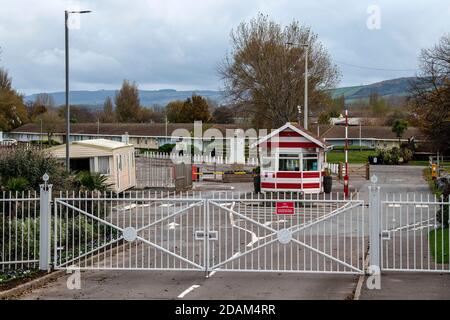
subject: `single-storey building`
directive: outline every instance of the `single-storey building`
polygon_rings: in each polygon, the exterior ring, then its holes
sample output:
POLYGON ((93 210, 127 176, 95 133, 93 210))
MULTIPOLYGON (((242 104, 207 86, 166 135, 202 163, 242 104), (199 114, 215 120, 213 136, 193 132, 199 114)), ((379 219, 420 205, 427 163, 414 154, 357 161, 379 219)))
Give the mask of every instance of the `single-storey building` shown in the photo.
MULTIPOLYGON (((111 189, 115 192, 121 192, 136 186, 136 181, 135 149, 133 145, 121 142, 103 139, 94 139, 90 140, 75 141, 70 144, 70 169, 76 171, 86 171, 99 173, 108 177, 107 183, 111 184, 111 189)), ((46 151, 54 157, 58 159, 66 159, 66 144, 46 149, 46 151)))
POLYGON ((325 158, 325 153, 333 148, 328 144, 305 129, 296 126, 290 123, 286 123, 285 125, 262 138, 256 143, 259 149, 261 168, 261 191, 266 192, 281 192, 285 191, 290 192, 319 193, 323 191, 323 177, 325 158))
MULTIPOLYGON (((426 138, 418 128, 414 127, 410 127, 404 132, 400 141, 396 135, 389 126, 348 126, 348 142, 349 146, 361 146, 366 148, 381 149, 390 149, 394 147, 399 147, 401 143, 406 143, 408 140, 413 138, 417 145, 426 144, 426 138)), ((345 144, 345 126, 320 125, 318 130, 317 124, 311 127, 311 131, 317 133, 321 139, 336 147, 343 147, 345 144)))

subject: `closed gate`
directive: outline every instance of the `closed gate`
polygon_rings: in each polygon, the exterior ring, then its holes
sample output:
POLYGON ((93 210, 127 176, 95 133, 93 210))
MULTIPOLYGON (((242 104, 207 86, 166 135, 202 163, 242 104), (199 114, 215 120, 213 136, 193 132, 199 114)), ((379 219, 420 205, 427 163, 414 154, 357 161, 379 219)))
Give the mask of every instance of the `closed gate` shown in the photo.
POLYGON ((59 197, 54 200, 54 266, 58 269, 73 267, 81 269, 170 270, 227 271, 319 272, 324 273, 363 273, 368 242, 367 232, 368 224, 364 202, 360 200, 323 199, 295 194, 278 199, 252 195, 215 193, 207 197, 200 194, 179 195, 157 194, 118 198, 101 196, 95 197, 59 197), (280 204, 289 205, 289 213, 279 210, 280 204))
POLYGON ((364 202, 359 200, 326 200, 309 196, 295 199, 271 199, 251 196, 242 198, 224 197, 216 197, 208 200, 208 229, 213 239, 209 243, 208 269, 212 271, 250 271, 344 273, 363 273, 365 254, 367 247, 367 220, 365 216, 364 202), (278 206, 288 204, 290 208, 285 214, 279 214, 278 206))
POLYGON ((204 206, 205 200, 196 198, 173 197, 167 194, 141 196, 137 195, 133 198, 81 197, 67 197, 55 199, 54 213, 55 217, 54 258, 54 265, 56 269, 60 268, 75 267, 81 269, 192 270, 204 270, 206 246, 206 242, 195 240, 195 231, 203 229, 205 223, 204 206))
POLYGON ((381 269, 388 271, 407 271, 446 272, 450 272, 449 255, 448 256, 450 238, 448 230, 449 218, 448 214, 450 203, 429 194, 386 194, 381 202, 381 269))

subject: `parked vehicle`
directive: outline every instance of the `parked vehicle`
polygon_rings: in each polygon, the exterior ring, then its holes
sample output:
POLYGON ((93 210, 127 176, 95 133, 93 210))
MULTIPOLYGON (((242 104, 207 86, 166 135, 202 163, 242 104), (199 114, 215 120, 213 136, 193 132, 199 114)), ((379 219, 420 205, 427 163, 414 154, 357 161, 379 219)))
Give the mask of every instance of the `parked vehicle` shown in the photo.
POLYGON ((13 139, 4 139, 0 141, 0 145, 3 146, 17 146, 17 140, 13 139))

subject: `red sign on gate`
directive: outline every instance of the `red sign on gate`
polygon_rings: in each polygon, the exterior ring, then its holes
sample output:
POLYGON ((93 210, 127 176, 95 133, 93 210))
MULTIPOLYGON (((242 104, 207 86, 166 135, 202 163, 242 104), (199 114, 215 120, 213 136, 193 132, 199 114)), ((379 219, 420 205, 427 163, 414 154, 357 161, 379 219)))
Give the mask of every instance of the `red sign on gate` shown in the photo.
POLYGON ((279 215, 293 215, 295 212, 295 207, 294 202, 277 202, 276 205, 276 214, 279 215))

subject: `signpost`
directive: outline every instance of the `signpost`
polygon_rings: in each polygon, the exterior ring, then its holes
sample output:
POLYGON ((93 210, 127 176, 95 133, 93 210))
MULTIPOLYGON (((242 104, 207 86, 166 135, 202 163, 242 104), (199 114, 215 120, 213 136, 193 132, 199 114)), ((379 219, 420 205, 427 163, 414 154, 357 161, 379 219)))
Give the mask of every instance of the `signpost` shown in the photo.
POLYGON ((276 205, 276 214, 279 215, 291 215, 295 214, 295 206, 294 202, 277 202, 276 205))

